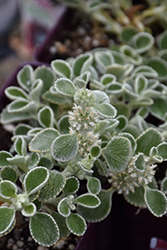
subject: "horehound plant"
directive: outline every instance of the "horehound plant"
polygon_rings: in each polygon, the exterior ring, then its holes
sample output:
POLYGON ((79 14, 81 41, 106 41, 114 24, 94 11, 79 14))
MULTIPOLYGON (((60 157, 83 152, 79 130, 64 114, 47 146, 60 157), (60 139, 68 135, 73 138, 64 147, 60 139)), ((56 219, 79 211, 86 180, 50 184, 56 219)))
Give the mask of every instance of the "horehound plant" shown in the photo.
POLYGON ((100 49, 66 60, 55 60, 51 62, 51 67, 40 66, 34 70, 31 65, 24 66, 17 75, 18 86, 11 86, 5 89, 5 94, 11 101, 3 110, 1 114, 1 122, 6 128, 6 124, 13 124, 12 146, 9 151, 0 151, 1 178, 0 185, 0 198, 2 202, 0 209, 0 236, 6 235, 14 227, 16 210, 29 218, 29 226, 31 235, 36 242, 45 246, 50 246, 56 243, 58 239, 72 232, 78 236, 84 234, 87 223, 100 221, 107 217, 111 209, 112 194, 116 192, 123 195, 128 202, 140 208, 148 208, 155 216, 160 217, 167 213, 167 176, 157 179, 156 172, 166 168, 160 164, 167 161, 167 135, 166 131, 167 89, 166 85, 167 72, 165 32, 159 37, 156 45, 153 37, 148 33, 143 32, 132 35, 124 34, 128 42, 119 46, 116 50, 100 49), (86 188, 82 188, 85 183, 86 188))

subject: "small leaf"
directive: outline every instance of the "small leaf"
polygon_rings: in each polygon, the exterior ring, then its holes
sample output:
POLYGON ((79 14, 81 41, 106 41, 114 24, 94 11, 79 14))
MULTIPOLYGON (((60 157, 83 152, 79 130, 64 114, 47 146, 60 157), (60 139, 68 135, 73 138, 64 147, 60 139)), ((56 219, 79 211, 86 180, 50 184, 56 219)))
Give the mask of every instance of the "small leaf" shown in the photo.
POLYGON ((165 30, 166 31, 162 32, 158 38, 158 45, 161 50, 163 50, 167 49, 167 31, 165 30))
POLYGON ((103 155, 108 164, 109 168, 113 171, 117 171, 118 172, 124 170, 129 162, 130 158, 131 158, 132 150, 130 141, 127 138, 123 137, 116 136, 112 138, 112 139, 103 150, 103 155))
POLYGON ((93 60, 93 56, 89 53, 85 53, 85 54, 80 55, 75 59, 73 67, 73 71, 75 76, 78 76, 86 71, 87 71, 93 60))
POLYGON ((41 93, 42 94, 48 90, 49 90, 49 88, 53 85, 55 80, 55 76, 54 73, 50 67, 47 67, 43 65, 38 67, 37 67, 34 72, 35 78, 36 79, 41 79, 43 83, 43 85, 41 93))
POLYGON ((1 178, 4 180, 8 180, 14 183, 16 182, 18 176, 16 171, 13 167, 7 166, 5 168, 4 166, 1 170, 1 178))
POLYGON ((79 182, 77 178, 73 176, 71 176, 67 178, 65 186, 63 189, 63 192, 67 194, 70 193, 74 193, 78 191, 79 187, 79 182))
POLYGON ((82 195, 81 195, 78 197, 74 199, 74 203, 78 204, 85 207, 94 208, 98 207, 100 204, 100 200, 96 195, 87 193, 82 195))
POLYGON ((108 65, 112 65, 114 61, 112 54, 107 50, 103 50, 105 51, 99 51, 95 52, 95 60, 97 64, 97 67, 100 72, 101 73, 105 73, 106 69, 106 68, 108 65))
POLYGON ((44 106, 46 107, 41 108, 38 113, 37 116, 38 114, 38 119, 39 123, 41 126, 46 128, 53 127, 54 123, 54 115, 53 110, 48 106, 44 106))
POLYGON ((99 192, 101 191, 101 184, 99 179, 95 177, 90 177, 88 180, 87 184, 87 188, 89 192, 96 195, 100 193, 99 192))
POLYGON ((145 131, 137 138, 136 143, 137 141, 137 146, 136 153, 141 152, 148 156, 149 156, 149 152, 151 148, 155 146, 155 147, 162 142, 162 137, 159 131, 154 128, 150 128, 145 131))
POLYGON ((158 75, 158 73, 151 67, 146 65, 142 65, 137 67, 133 70, 132 77, 136 77, 138 75, 142 75, 146 77, 157 77, 158 75))
POLYGON ((27 91, 29 91, 31 88, 31 84, 34 78, 33 73, 33 69, 31 65, 26 65, 18 72, 17 77, 17 79, 20 86, 27 91))
POLYGON ((107 217, 111 210, 111 197, 112 195, 110 190, 101 190, 99 194, 97 195, 99 198, 101 202, 101 203, 98 207, 94 208, 89 208, 81 206, 80 207, 79 205, 77 210, 79 214, 81 214, 86 221, 91 222, 97 222, 101 221, 107 217))
POLYGON ((136 93, 141 94, 147 87, 148 82, 146 78, 142 75, 138 75, 135 80, 134 88, 136 93))
POLYGON ((16 197, 17 189, 16 185, 13 182, 6 180, 2 181, 0 183, 0 194, 3 198, 7 199, 11 198, 15 198, 16 197))
POLYGON ((58 212, 64 217, 68 217, 69 216, 71 212, 68 204, 68 198, 62 198, 57 207, 58 212))
POLYGON ((16 152, 20 155, 24 155, 23 156, 27 155, 27 144, 23 137, 22 138, 21 136, 17 138, 14 143, 14 148, 16 152))
POLYGON ((18 87, 12 86, 7 88, 6 87, 5 92, 6 96, 11 100, 22 99, 26 99, 27 101, 28 97, 28 96, 26 92, 22 89, 18 87))
POLYGON ((25 124, 18 124, 15 128, 13 133, 15 136, 19 136, 19 135, 23 136, 23 135, 27 136, 28 131, 33 128, 29 125, 25 124))
POLYGON ((0 207, 0 236, 3 236, 8 233, 12 230, 15 224, 15 210, 7 207, 0 207))
POLYGON ((46 128, 36 134, 34 138, 31 141, 29 145, 29 149, 30 151, 39 152, 46 152, 50 150, 51 145, 55 138, 57 138, 59 135, 58 131, 56 129, 52 128, 46 128), (45 143, 42 142, 46 141, 45 142, 45 143))
MULTIPOLYGON (((7 108, 3 109, 3 110, 1 114, 1 123, 3 124, 12 123, 20 121, 29 120, 33 118, 33 115, 29 112, 28 111, 24 112, 25 111, 16 112, 12 113, 8 112, 7 108)), ((35 104, 36 103, 33 103, 33 107, 35 104)))
POLYGON ((69 132, 69 128, 70 126, 69 121, 69 117, 70 116, 66 115, 64 116, 63 116, 59 119, 58 124, 58 128, 61 134, 68 134, 69 132))
POLYGON ((143 186, 139 187, 135 187, 135 191, 132 193, 130 190, 129 194, 125 195, 124 196, 127 201, 128 202, 133 205, 135 206, 142 207, 142 208, 146 207, 146 204, 144 198, 144 190, 143 186))
POLYGON ((58 160, 59 161, 65 162, 70 160, 74 157, 75 157, 78 151, 78 146, 79 148, 77 136, 74 132, 74 134, 68 134, 62 135, 56 138, 53 142, 51 148, 51 153, 54 159, 58 160))
POLYGON ((36 207, 34 203, 32 203, 28 204, 28 205, 24 207, 24 210, 23 208, 21 212, 22 214, 22 215, 26 217, 30 217, 34 215, 36 212, 36 207))
POLYGON ((66 223, 69 230, 74 234, 78 236, 80 236, 84 234, 86 230, 87 227, 86 224, 85 220, 79 215, 77 214, 71 213, 66 219, 66 223))
POLYGON ((148 187, 145 188, 145 193, 144 195, 145 201, 151 213, 158 217, 162 217, 166 212, 167 208, 167 201, 166 197, 161 191, 152 189, 148 187))
POLYGON ((44 186, 47 182, 49 178, 49 172, 46 168, 42 167, 36 167, 32 169, 26 174, 26 175, 24 179, 24 186, 25 190, 29 195, 34 193, 36 192, 44 186))
POLYGON ((55 87, 57 91, 61 94, 63 94, 69 96, 74 96, 75 92, 76 91, 75 86, 72 81, 67 78, 59 78, 55 83, 55 87))
POLYGON ((7 108, 8 112, 10 113, 25 112, 34 112, 36 110, 36 106, 34 101, 30 101, 30 102, 27 100, 22 100, 16 99, 18 100, 15 100, 8 105, 7 108))
POLYGON ((139 153, 137 158, 136 159, 134 163, 135 166, 138 171, 143 172, 145 168, 145 163, 144 154, 143 153, 139 153))
POLYGON ((167 143, 165 142, 160 143, 157 147, 157 149, 158 155, 162 157, 163 159, 163 161, 167 161, 167 143))
POLYGON ((11 166, 11 164, 8 160, 8 158, 12 158, 12 156, 9 152, 5 151, 0 151, 0 167, 9 166, 11 166))
POLYGON ((137 34, 138 31, 137 30, 135 27, 123 27, 121 34, 121 40, 125 43, 129 43, 132 37, 137 34))
POLYGON ((160 97, 156 99, 155 99, 153 104, 150 107, 150 111, 152 115, 163 121, 165 121, 165 118, 167 110, 167 104, 166 99, 160 98, 160 97))
POLYGON ((116 116, 117 112, 115 108, 110 104, 105 103, 103 104, 95 105, 94 107, 97 112, 102 116, 110 118, 114 118, 116 116))
POLYGON ((33 87, 29 95, 29 98, 35 102, 36 103, 40 103, 41 94, 43 85, 43 83, 41 79, 38 79, 33 82, 33 86, 31 87, 33 87))
POLYGON ((101 154, 101 147, 97 146, 92 146, 90 150, 90 153, 92 157, 98 158, 101 154))
POLYGON ((51 170, 50 173, 49 178, 46 184, 40 191, 40 193, 38 199, 44 201, 44 200, 48 200, 52 198, 55 198, 61 192, 65 185, 66 181, 64 175, 59 172, 55 170, 51 170))
POLYGON ((138 53, 143 53, 149 50, 150 50, 154 43, 154 39, 152 35, 146 32, 140 32, 138 33, 132 37, 131 43, 134 47, 138 53))
POLYGON ((153 68, 158 74, 158 79, 162 80, 166 80, 167 74, 167 62, 161 58, 157 57, 153 57, 155 58, 152 58, 147 61, 147 65, 153 68))
POLYGON ((50 90, 46 92, 42 95, 42 98, 48 102, 53 103, 51 104, 56 104, 61 105, 65 103, 68 103, 69 102, 68 97, 64 95, 57 92, 53 94, 50 90))
POLYGON ((96 103, 97 105, 104 104, 109 104, 110 102, 109 96, 104 92, 99 90, 94 90, 93 93, 95 94, 96 98, 96 103))
POLYGON ((66 77, 70 79, 72 75, 72 70, 68 62, 65 61, 60 59, 59 59, 52 61, 51 64, 52 69, 56 72, 56 74, 62 77, 66 77))
POLYGON ((130 143, 131 141, 132 152, 135 152, 137 146, 136 141, 134 137, 131 133, 123 132, 118 135, 128 138, 126 139, 129 139, 130 143))
POLYGON ((30 169, 35 167, 35 165, 36 167, 39 162, 40 160, 40 155, 38 153, 34 152, 32 153, 31 153, 30 157, 30 161, 28 167, 30 169))
POLYGON ((29 226, 31 235, 34 240, 39 244, 43 246, 47 246, 48 247, 55 244, 58 241, 59 237, 59 229, 56 222, 50 215, 45 213, 41 213, 37 212, 35 215, 30 218, 30 221, 29 226))

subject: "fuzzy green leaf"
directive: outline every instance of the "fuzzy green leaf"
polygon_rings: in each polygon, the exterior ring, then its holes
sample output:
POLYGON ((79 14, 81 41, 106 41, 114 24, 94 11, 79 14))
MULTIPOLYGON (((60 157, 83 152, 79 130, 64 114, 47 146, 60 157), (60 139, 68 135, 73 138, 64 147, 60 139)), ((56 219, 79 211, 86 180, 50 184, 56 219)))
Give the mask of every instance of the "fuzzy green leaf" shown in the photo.
POLYGON ((144 195, 145 201, 151 213, 158 217, 161 217, 166 213, 167 209, 167 201, 166 197, 161 191, 157 190, 151 189, 148 187, 145 188, 145 193, 144 195))
POLYGON ((59 213, 64 217, 68 217, 69 216, 71 212, 68 204, 68 198, 63 198, 59 203, 57 208, 59 213))
POLYGON ((73 67, 73 71, 75 76, 78 76, 88 70, 88 69, 91 64, 93 59, 92 54, 86 53, 87 54, 83 54, 79 56, 75 59, 73 67))
POLYGON ((146 204, 144 198, 144 190, 143 186, 139 187, 135 187, 135 190, 133 194, 130 190, 129 194, 126 195, 125 193, 124 196, 127 201, 128 202, 133 205, 135 206, 142 207, 142 208, 146 207, 146 204))
POLYGON ((54 198, 61 192, 65 185, 66 181, 64 176, 59 172, 55 170, 51 170, 50 173, 49 178, 46 184, 40 191, 40 193, 38 199, 43 201, 44 200, 48 200, 52 198, 54 198))
POLYGON ((1 178, 4 180, 8 180, 14 183, 16 182, 18 176, 16 171, 13 167, 7 166, 5 168, 4 166, 1 170, 1 178))
POLYGON ((128 138, 116 136, 112 138, 112 139, 103 150, 103 155, 108 164, 109 168, 113 171, 117 171, 117 172, 121 171, 125 169, 131 157, 132 151, 131 144, 128 138))
POLYGON ((5 151, 0 151, 0 167, 9 166, 13 165, 8 161, 8 158, 12 158, 12 156, 9 152, 5 151))
POLYGON ((100 204, 100 200, 96 195, 87 193, 82 195, 81 195, 75 199, 74 198, 74 203, 78 204, 85 207, 94 208, 98 207, 100 204))
POLYGON ((117 112, 115 108, 110 104, 105 103, 103 104, 95 105, 94 107, 97 112, 102 116, 110 118, 114 118, 116 116, 117 112))
POLYGON ((61 117, 58 122, 58 128, 61 134, 68 134, 69 132, 69 128, 70 126, 69 121, 69 117, 70 116, 66 115, 62 117, 61 117))
POLYGON ((50 67, 47 67, 43 65, 38 67, 37 67, 34 72, 35 78, 36 79, 41 79, 43 83, 43 85, 41 93, 42 94, 48 90, 49 90, 50 87, 54 84, 55 78, 54 72, 52 71, 50 67))
POLYGON ((32 169, 26 174, 26 175, 24 179, 24 186, 25 190, 29 195, 34 193, 36 192, 44 186, 47 182, 49 178, 49 172, 46 168, 42 167, 36 167, 32 169))
POLYGON ((4 108, 1 114, 1 123, 4 124, 16 122, 20 121, 29 120, 33 118, 33 116, 30 112, 26 111, 27 112, 22 111, 24 112, 21 111, 16 113, 14 112, 15 113, 10 113, 7 109, 6 107, 5 110, 4 108))
POLYGON ((167 143, 165 142, 162 143, 157 146, 157 149, 158 155, 162 157, 163 159, 163 161, 167 161, 167 143))
POLYGON ((40 104, 41 92, 43 87, 43 83, 41 79, 37 79, 37 80, 33 82, 33 87, 29 95, 29 98, 34 101, 34 102, 38 104, 39 102, 40 104))
POLYGON ((0 207, 0 236, 2 236, 10 232, 13 228, 15 224, 15 210, 7 207, 0 207))
POLYGON ((36 165, 37 167, 37 163, 38 164, 40 159, 40 155, 38 153, 34 152, 32 154, 31 152, 30 159, 28 167, 30 169, 35 167, 36 165))
POLYGON ((22 99, 26 99, 27 101, 28 97, 28 96, 26 92, 22 89, 18 87, 12 86, 7 88, 6 87, 5 92, 6 96, 11 100, 22 99))
POLYGON ((158 74, 158 79, 162 80, 166 80, 167 74, 167 62, 161 58, 157 57, 153 58, 152 58, 148 60, 147 65, 153 68, 158 74))
POLYGON ((112 195, 110 190, 101 190, 99 194, 97 195, 99 198, 101 202, 101 203, 98 207, 94 208, 89 208, 81 206, 80 207, 79 205, 77 210, 79 214, 81 214, 86 221, 91 222, 98 222, 106 218, 111 210, 111 197, 112 195))
POLYGON ((109 104, 110 102, 108 95, 104 92, 99 90, 94 90, 93 93, 95 94, 96 98, 96 104, 98 105, 105 104, 109 104))
POLYGON ((152 35, 146 32, 140 32, 138 33, 132 37, 132 38, 131 42, 134 47, 138 53, 143 53, 149 50, 150 50, 154 43, 154 39, 152 35))
POLYGON ((32 203, 28 204, 28 205, 23 208, 25 209, 22 209, 21 213, 24 215, 22 216, 29 217, 33 216, 36 212, 36 207, 34 203, 32 203))
POLYGON ((29 91, 31 89, 31 85, 34 78, 33 73, 33 69, 31 65, 26 65, 18 72, 17 77, 17 79, 20 86, 27 91, 29 91))
POLYGON ((1 181, 0 184, 0 194, 3 198, 7 199, 10 198, 14 198, 16 197, 17 189, 16 185, 12 182, 7 180, 3 180, 5 181, 1 181))
POLYGON ((55 138, 57 138, 59 135, 58 131, 56 129, 52 128, 47 128, 36 134, 36 135, 31 141, 29 145, 29 149, 30 151, 39 152, 46 152, 50 150, 51 145, 55 138))
POLYGON ((54 115, 53 110, 48 106, 47 106, 43 107, 43 108, 39 110, 38 114, 38 118, 39 124, 43 127, 48 128, 53 127, 54 123, 54 115))
POLYGON ((76 91, 75 86, 72 81, 67 78, 59 78, 55 83, 55 87, 57 91, 61 94, 63 94, 69 96, 74 96, 75 92, 76 91))
POLYGON ((37 212, 35 215, 30 218, 29 229, 30 227, 30 232, 32 237, 38 244, 49 247, 49 246, 53 245, 58 241, 59 237, 59 229, 56 222, 50 215, 45 213, 41 213, 37 212))
POLYGON ((23 137, 22 138, 21 136, 17 138, 14 143, 14 148, 16 152, 20 155, 21 155, 25 156, 27 153, 27 144, 23 137))
POLYGON ((67 178, 65 186, 63 189, 63 192, 67 194, 70 193, 74 193, 78 191, 79 187, 79 182, 77 178, 73 176, 71 176, 67 178))
POLYGON ((71 213, 66 219, 66 223, 69 230, 74 234, 78 236, 80 236, 84 234, 86 230, 87 227, 86 224, 85 220, 79 215, 77 214, 71 213))
POLYGON ((65 61, 60 59, 59 59, 52 61, 51 64, 52 69, 56 72, 56 74, 62 77, 66 77, 70 79, 72 75, 72 70, 68 62, 65 61))
POLYGON ((53 142, 51 147, 51 151, 53 158, 59 161, 65 162, 70 160, 74 157, 75 157, 78 151, 78 146, 79 148, 77 136, 74 132, 74 134, 68 134, 62 135, 56 138, 53 142))
POLYGON ((36 106, 34 101, 30 101, 30 102, 27 100, 22 100, 24 99, 20 100, 18 99, 16 100, 15 100, 8 105, 7 108, 8 112, 10 113, 25 112, 34 112, 36 110, 36 106))
POLYGON ((155 99, 153 104, 150 107, 150 111, 152 115, 163 121, 165 121, 165 117, 167 112, 167 104, 166 100, 161 98, 156 98, 158 99, 155 99))
POLYGON ((101 147, 97 146, 92 146, 90 150, 90 153, 92 157, 98 158, 101 154, 101 147))
POLYGON ((141 152, 148 156, 149 156, 149 152, 152 147, 155 146, 155 147, 162 142, 162 137, 158 130, 157 130, 154 128, 150 128, 145 131, 137 138, 136 143, 137 141, 137 146, 136 153, 141 152))
POLYGON ((99 179, 95 177, 90 177, 88 180, 87 184, 87 188, 89 192, 96 195, 100 193, 99 192, 101 191, 101 184, 99 179))
POLYGON ((144 171, 145 167, 145 163, 144 154, 143 153, 139 153, 137 159, 136 159, 134 164, 135 164, 136 169, 141 172, 144 171))

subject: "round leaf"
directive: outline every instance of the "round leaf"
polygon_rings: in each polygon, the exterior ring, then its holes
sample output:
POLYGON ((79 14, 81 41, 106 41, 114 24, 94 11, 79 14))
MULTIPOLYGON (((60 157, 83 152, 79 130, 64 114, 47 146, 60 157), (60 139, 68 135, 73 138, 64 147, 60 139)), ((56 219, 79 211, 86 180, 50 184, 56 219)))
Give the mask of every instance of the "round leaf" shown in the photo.
POLYGON ((36 167, 32 169, 31 169, 26 175, 24 179, 24 184, 25 190, 29 195, 34 193, 38 191, 40 189, 47 183, 49 176, 49 172, 46 168, 42 167, 36 167))
POLYGON ((130 140, 124 137, 115 136, 107 145, 104 149, 103 151, 103 155, 108 164, 109 168, 113 171, 117 171, 118 172, 124 170, 129 162, 130 158, 131 158, 132 150, 130 140))
POLYGON ((68 217, 69 216, 71 212, 69 207, 68 204, 68 198, 63 198, 59 203, 57 207, 59 213, 64 217, 68 217))
POLYGON ((22 216, 29 217, 33 216, 36 212, 36 207, 34 203, 31 203, 25 207, 23 208, 25 209, 22 209, 21 213, 24 215, 22 216))
POLYGON ((87 184, 87 188, 90 193, 95 194, 97 195, 101 190, 101 184, 98 178, 94 177, 90 177, 88 180, 87 184))
POLYGON ((70 96, 74 96, 75 92, 75 86, 72 81, 67 78, 62 78, 58 79, 55 83, 55 87, 58 92, 65 95, 70 96))
POLYGON ((29 229, 30 227, 30 232, 32 237, 38 244, 49 247, 49 246, 53 245, 58 241, 59 237, 59 229, 56 222, 55 221, 50 215, 45 213, 41 213, 37 212, 35 215, 30 218, 29 229))
POLYGON ((73 176, 69 177, 68 177, 66 181, 65 187, 63 188, 63 192, 68 194, 69 193, 74 193, 78 191, 79 187, 79 182, 77 178, 73 176))
POLYGON ((105 103, 103 104, 95 105, 94 107, 97 112, 102 116, 110 118, 114 118, 116 116, 117 112, 115 108, 110 104, 105 103))
POLYGON ((15 210, 13 209, 11 209, 7 207, 0 207, 0 236, 2 236, 10 232, 13 228, 15 224, 15 210))
POLYGON ((50 128, 48 127, 53 127, 54 123, 54 115, 53 110, 48 106, 47 106, 43 107, 43 108, 39 110, 38 114, 38 118, 39 124, 43 127, 50 128))
POLYGON ((68 134, 62 135, 56 138, 53 142, 51 148, 51 153, 54 159, 58 160, 59 161, 65 162, 70 160, 74 157, 75 157, 78 151, 78 146, 79 148, 77 136, 74 132, 73 134, 68 134))
POLYGON ((16 185, 12 182, 7 180, 3 181, 1 181, 0 184, 0 194, 3 198, 7 199, 13 197, 11 198, 15 198, 16 197, 17 189, 16 185))
POLYGON ((150 187, 146 187, 145 189, 145 193, 144 195, 145 201, 149 209, 155 216, 160 217, 164 215, 166 213, 167 209, 167 201, 166 197, 161 191, 149 188, 150 187))
POLYGON ((85 207, 94 208, 99 206, 100 204, 100 200, 96 195, 87 193, 82 195, 81 195, 75 199, 74 198, 74 203, 78 204, 85 207))
POLYGON ((78 236, 80 236, 84 234, 86 230, 86 226, 87 228, 85 220, 79 215, 77 214, 71 213, 66 219, 66 223, 69 230, 74 234, 78 236))
POLYGON ((31 141, 29 145, 29 149, 30 151, 39 152, 46 152, 50 150, 51 145, 55 138, 59 136, 59 134, 57 130, 53 128, 46 128, 35 135, 35 136, 31 141))
POLYGON ((12 182, 16 182, 18 176, 16 170, 14 168, 7 166, 5 167, 3 167, 1 171, 1 178, 4 180, 8 180, 12 182))
POLYGON ((50 172, 49 178, 46 184, 40 191, 40 193, 38 199, 41 200, 48 200, 52 198, 55 198, 62 190, 65 185, 65 178, 60 172, 53 170, 50 172))

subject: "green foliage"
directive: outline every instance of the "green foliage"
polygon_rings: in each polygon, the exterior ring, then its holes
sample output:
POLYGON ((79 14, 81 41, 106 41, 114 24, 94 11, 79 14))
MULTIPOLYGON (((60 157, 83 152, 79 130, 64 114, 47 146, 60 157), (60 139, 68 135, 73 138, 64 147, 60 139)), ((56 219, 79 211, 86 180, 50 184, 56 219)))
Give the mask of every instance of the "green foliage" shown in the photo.
MULTIPOLYGON (((58 59, 51 62, 51 67, 41 66, 34 70, 29 64, 22 68, 17 76, 19 86, 10 86, 5 90, 5 94, 11 101, 2 111, 0 119, 2 126, 12 122, 14 126, 11 149, 0 151, 0 201, 5 202, 0 208, 0 236, 7 234, 15 225, 15 213, 20 211, 23 216, 29 217, 29 227, 32 238, 39 244, 46 246, 54 245, 60 238, 73 233, 79 236, 85 233, 87 222, 98 222, 106 218, 112 209, 112 194, 115 192, 123 195, 127 202, 141 208, 148 208, 151 213, 158 217, 163 216, 167 210, 166 196, 167 192, 167 176, 157 179, 156 170, 161 171, 161 163, 167 161, 167 103, 166 99, 167 93, 167 62, 165 42, 167 37, 165 32, 157 40, 149 33, 145 31, 140 32, 132 27, 123 29, 119 45, 110 49, 103 48, 91 51, 69 60, 58 59), (107 189, 102 189, 104 184, 107 189)), ((87 6, 90 11, 96 10, 98 15, 104 5, 99 1, 89 1, 87 6)), ((79 4, 77 0, 72 4, 79 4)), ((106 0, 105 7, 109 5, 106 0)))

